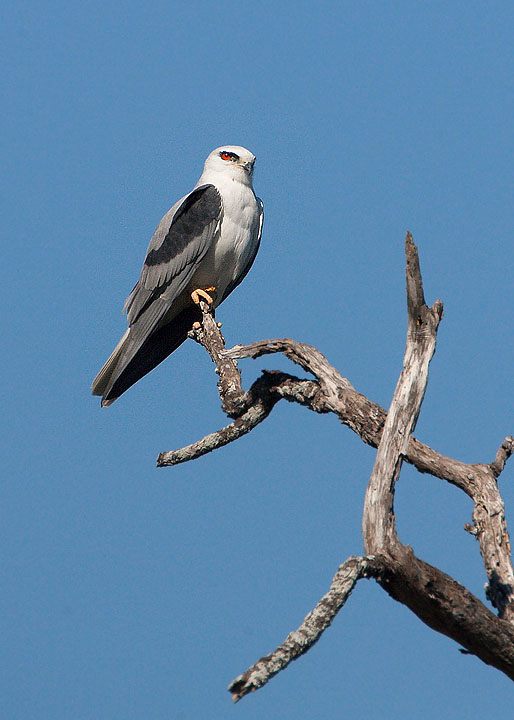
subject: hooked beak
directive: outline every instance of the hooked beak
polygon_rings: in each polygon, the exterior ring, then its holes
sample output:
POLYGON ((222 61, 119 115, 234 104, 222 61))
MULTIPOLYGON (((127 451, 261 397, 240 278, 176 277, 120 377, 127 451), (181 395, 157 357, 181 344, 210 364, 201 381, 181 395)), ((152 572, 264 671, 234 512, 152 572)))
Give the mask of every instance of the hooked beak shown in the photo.
POLYGON ((249 161, 241 166, 244 170, 250 174, 253 172, 255 160, 251 161, 249 161))

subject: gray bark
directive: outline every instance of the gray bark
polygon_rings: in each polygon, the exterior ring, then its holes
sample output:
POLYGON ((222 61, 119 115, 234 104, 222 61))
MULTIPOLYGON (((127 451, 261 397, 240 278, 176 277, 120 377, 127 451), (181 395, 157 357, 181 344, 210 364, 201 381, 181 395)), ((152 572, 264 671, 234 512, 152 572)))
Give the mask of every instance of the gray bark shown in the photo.
POLYGON ((220 379, 218 384, 223 410, 235 420, 227 426, 184 448, 159 454, 159 467, 178 464, 205 454, 239 438, 265 419, 280 399, 301 404, 318 413, 334 413, 366 443, 379 449, 367 489, 363 514, 363 537, 366 556, 349 558, 338 570, 327 593, 307 616, 301 626, 270 654, 262 658, 232 682, 229 688, 235 701, 259 688, 278 672, 313 646, 343 606, 357 581, 364 577, 375 579, 393 598, 405 605, 429 626, 455 640, 469 652, 514 679, 514 577, 504 507, 497 481, 514 449, 514 438, 508 436, 502 443, 492 463, 466 464, 438 453, 412 436, 420 410, 428 380, 428 366, 435 350, 437 331, 443 308, 439 300, 430 308, 425 303, 417 249, 408 233, 405 246, 406 256, 408 327, 404 365, 388 412, 358 392, 326 359, 316 348, 287 339, 261 341, 225 351, 223 337, 209 307, 202 303, 203 321, 190 335, 210 353, 220 379), (498 618, 482 602, 449 576, 416 557, 411 548, 402 544, 396 533, 394 507, 395 484, 405 459, 420 471, 446 481, 461 489, 474 501, 473 524, 465 526, 478 540, 488 580, 486 597, 498 612, 498 618), (264 372, 245 393, 242 387, 236 360, 281 352, 316 379, 303 379, 280 372, 264 372))

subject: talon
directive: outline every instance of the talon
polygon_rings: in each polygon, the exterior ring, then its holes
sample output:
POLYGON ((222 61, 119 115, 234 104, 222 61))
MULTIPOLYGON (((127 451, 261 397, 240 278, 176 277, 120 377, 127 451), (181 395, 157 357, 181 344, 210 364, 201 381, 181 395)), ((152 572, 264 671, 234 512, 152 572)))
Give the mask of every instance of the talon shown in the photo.
POLYGON ((206 301, 209 305, 213 303, 213 298, 208 292, 214 292, 216 288, 214 287, 209 287, 205 289, 198 288, 191 293, 191 298, 195 304, 199 304, 202 299, 206 301))
POLYGON ((201 328, 201 323, 197 321, 196 320, 193 324, 193 329, 197 330, 201 328))

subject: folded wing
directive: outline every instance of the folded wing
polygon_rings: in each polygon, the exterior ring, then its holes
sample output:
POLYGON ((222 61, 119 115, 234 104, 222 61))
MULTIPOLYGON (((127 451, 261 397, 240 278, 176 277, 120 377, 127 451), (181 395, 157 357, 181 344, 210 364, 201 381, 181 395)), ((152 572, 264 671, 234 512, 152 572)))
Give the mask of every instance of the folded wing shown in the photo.
POLYGON ((163 218, 150 242, 140 278, 127 299, 124 308, 127 313, 129 328, 93 382, 92 394, 103 396, 102 405, 109 405, 127 389, 157 365, 184 341, 197 313, 196 307, 181 307, 174 316, 174 308, 212 244, 220 225, 223 210, 221 196, 216 188, 211 184, 198 187, 177 203, 163 218))

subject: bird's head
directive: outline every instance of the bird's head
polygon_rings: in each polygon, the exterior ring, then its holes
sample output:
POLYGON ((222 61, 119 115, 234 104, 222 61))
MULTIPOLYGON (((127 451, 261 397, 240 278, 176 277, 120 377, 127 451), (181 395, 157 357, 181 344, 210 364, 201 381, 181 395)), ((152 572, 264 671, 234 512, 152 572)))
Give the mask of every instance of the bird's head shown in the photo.
POLYGON ((251 186, 255 160, 255 156, 248 150, 240 146, 225 145, 215 149, 208 156, 205 162, 202 178, 207 179, 206 176, 217 175, 221 174, 225 178, 229 178, 247 185, 251 186))

